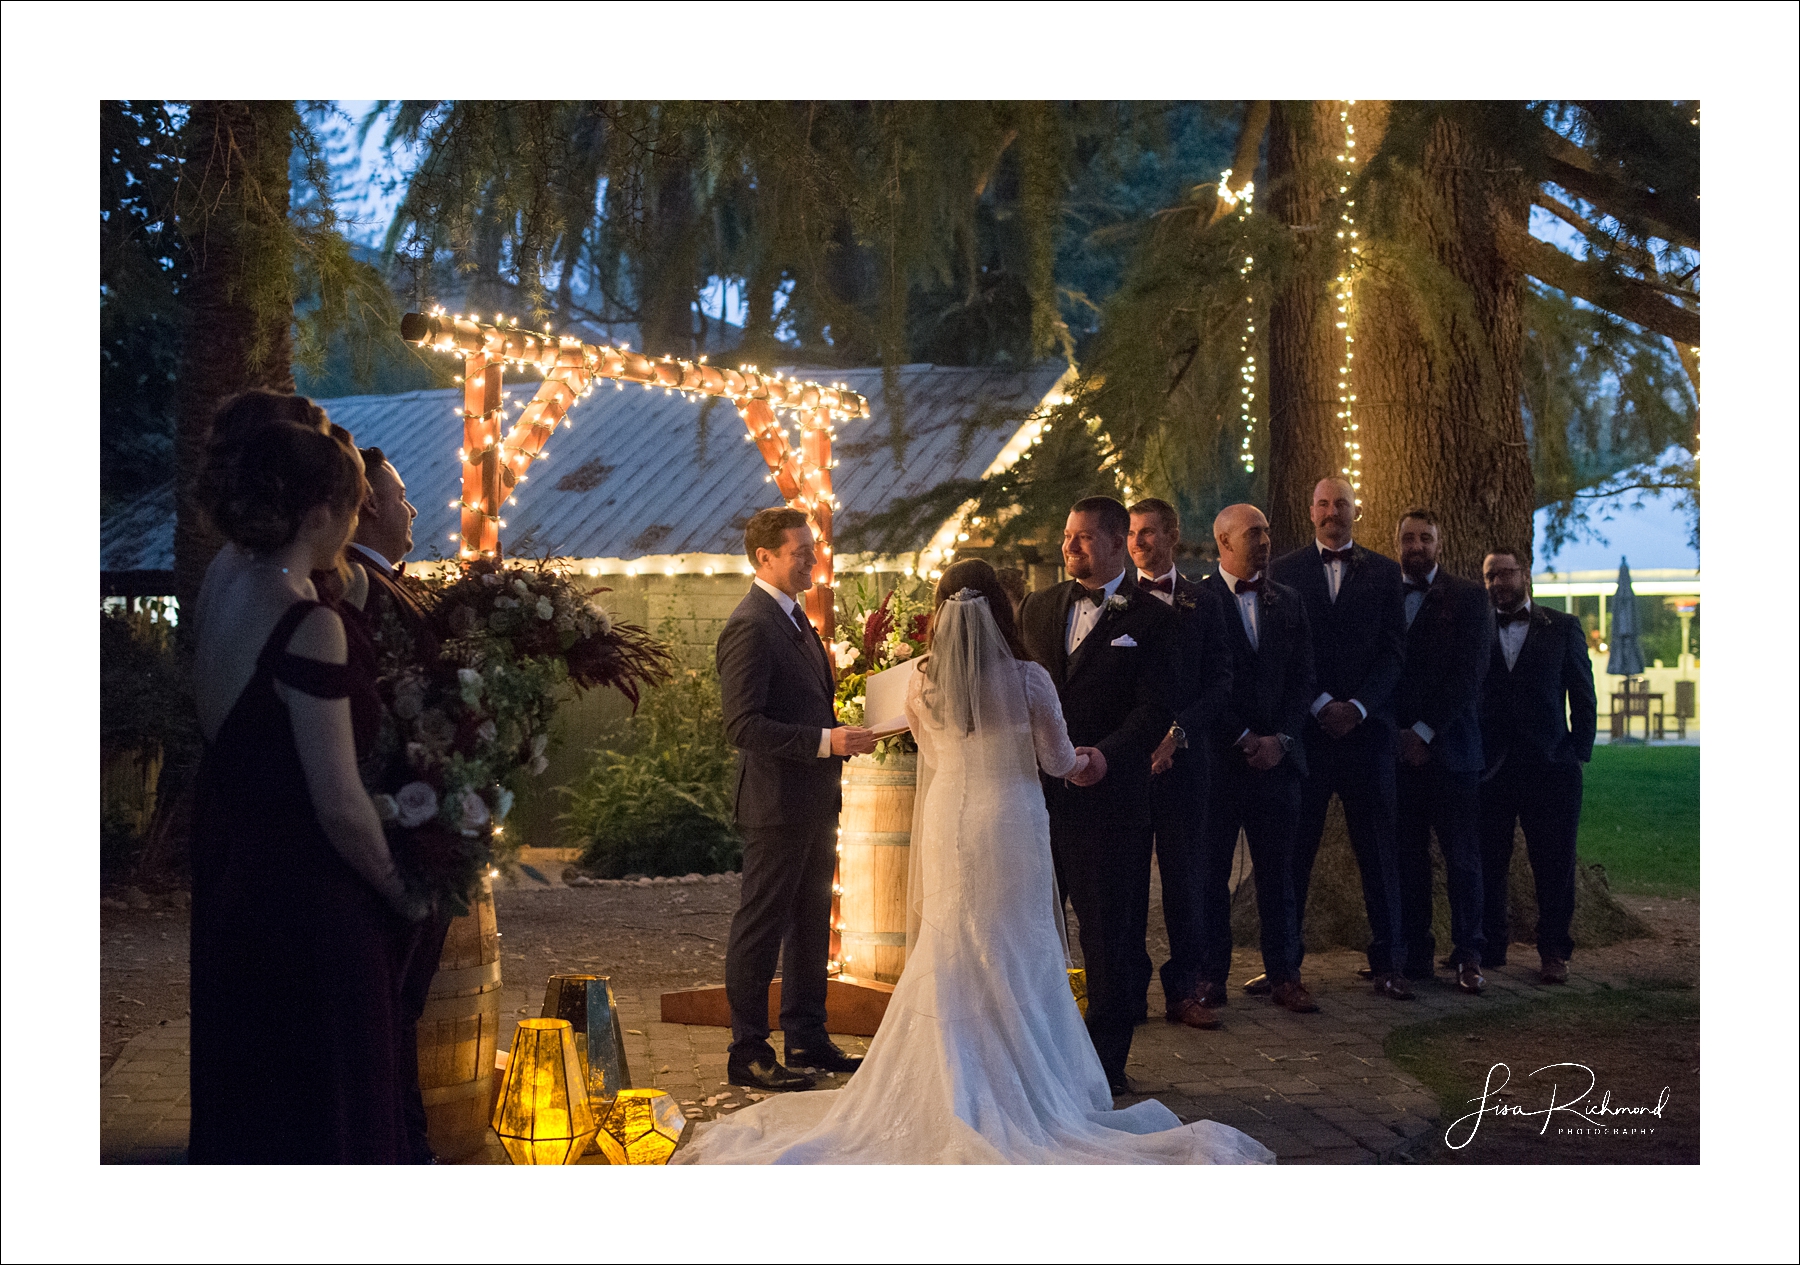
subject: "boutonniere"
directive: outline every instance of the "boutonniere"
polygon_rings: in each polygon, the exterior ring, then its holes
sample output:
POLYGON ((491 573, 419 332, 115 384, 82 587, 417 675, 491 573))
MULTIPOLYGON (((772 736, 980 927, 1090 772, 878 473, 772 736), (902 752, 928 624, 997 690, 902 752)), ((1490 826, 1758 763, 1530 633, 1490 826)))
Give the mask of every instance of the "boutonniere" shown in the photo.
POLYGON ((1174 596, 1175 606, 1182 611, 1193 611, 1197 606, 1197 600, 1190 594, 1178 592, 1174 596))
POLYGON ((1105 609, 1116 612, 1125 610, 1129 604, 1127 597, 1122 593, 1115 592, 1105 603, 1105 609))

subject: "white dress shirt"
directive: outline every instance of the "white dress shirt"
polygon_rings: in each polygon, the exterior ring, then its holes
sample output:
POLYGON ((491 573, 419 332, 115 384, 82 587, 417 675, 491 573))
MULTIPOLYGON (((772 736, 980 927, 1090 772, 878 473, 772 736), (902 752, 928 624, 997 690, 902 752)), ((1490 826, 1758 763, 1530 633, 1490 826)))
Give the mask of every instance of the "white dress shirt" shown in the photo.
MULTIPOLYGON (((1409 630, 1420 609, 1425 595, 1423 590, 1408 587, 1404 597, 1405 620, 1409 630)), ((1434 730, 1422 720, 1411 725, 1412 730, 1427 744, 1433 741, 1435 734, 1434 730)), ((1439 568, 1434 565, 1423 581, 1427 587, 1434 582, 1439 568)))
MULTIPOLYGON (((1334 605, 1341 588, 1345 566, 1339 554, 1315 540, 1315 545, 1320 553, 1327 583, 1329 599, 1334 605)), ((1311 714, 1316 717, 1333 699, 1329 692, 1322 692, 1311 705, 1311 714)), ((1347 700, 1357 708, 1363 719, 1367 719, 1367 710, 1356 698, 1347 700)), ((1343 548, 1351 548, 1354 542, 1349 540, 1343 548)))
POLYGON ((1103 603, 1095 604, 1085 596, 1086 587, 1078 584, 1078 590, 1071 604, 1066 631, 1066 651, 1072 655, 1098 622, 1105 602, 1114 597, 1126 574, 1122 571, 1103 587, 1103 603))
POLYGON ((1259 649, 1259 609, 1258 594, 1253 591, 1239 591, 1239 585, 1244 582, 1221 566, 1218 573, 1233 595, 1244 630, 1253 650, 1259 649))
MULTIPOLYGON (((1515 666, 1528 632, 1528 620, 1499 626, 1497 633, 1507 670, 1511 671, 1515 666)), ((1528 597, 1517 610, 1529 613, 1533 607, 1528 597)))
POLYGON ((1148 590, 1151 594, 1166 605, 1173 606, 1174 602, 1174 595, 1173 588, 1179 578, 1177 569, 1172 566, 1169 571, 1162 576, 1152 576, 1140 570, 1138 574, 1138 583, 1142 586, 1164 579, 1170 580, 1170 591, 1166 592, 1159 590, 1148 590))
POLYGON ((359 551, 375 563, 386 574, 392 574, 395 564, 389 562, 383 555, 369 547, 358 542, 351 541, 348 546, 359 551))
MULTIPOLYGON (((814 636, 813 632, 804 622, 804 615, 799 613, 799 604, 795 599, 758 576, 754 580, 754 584, 774 599, 802 633, 808 636, 814 636)), ((828 758, 832 755, 831 748, 831 732, 829 728, 821 730, 821 737, 817 755, 821 758, 828 758)))

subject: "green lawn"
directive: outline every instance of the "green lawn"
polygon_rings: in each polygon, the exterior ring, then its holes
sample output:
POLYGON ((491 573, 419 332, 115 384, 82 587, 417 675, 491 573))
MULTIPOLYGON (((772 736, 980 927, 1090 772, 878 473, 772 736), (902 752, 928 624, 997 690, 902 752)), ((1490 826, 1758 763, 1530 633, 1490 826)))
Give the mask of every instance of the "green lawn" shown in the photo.
POLYGON ((1608 746, 1597 746, 1586 772, 1578 851, 1581 861, 1604 865, 1612 889, 1656 895, 1694 895, 1699 890, 1699 791, 1700 751, 1698 747, 1608 746))

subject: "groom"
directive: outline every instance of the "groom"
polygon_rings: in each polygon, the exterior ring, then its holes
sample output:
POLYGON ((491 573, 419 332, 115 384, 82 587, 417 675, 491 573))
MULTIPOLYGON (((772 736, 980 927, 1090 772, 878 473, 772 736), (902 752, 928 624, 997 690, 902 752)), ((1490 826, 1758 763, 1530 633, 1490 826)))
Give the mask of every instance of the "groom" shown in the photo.
POLYGON ((1114 1094, 1129 1092, 1124 1071, 1134 1024, 1144 1000, 1140 975, 1152 849, 1150 783, 1152 754, 1170 726, 1177 620, 1170 608, 1138 588, 1126 569, 1130 515, 1123 504, 1107 496, 1079 500, 1068 515, 1062 547, 1069 582, 1025 596, 1019 615, 1021 636, 1033 658, 1048 670, 1056 686, 1072 744, 1097 749, 1080 781, 1044 780, 1058 890, 1072 900, 1079 925, 1089 1001, 1086 1025, 1114 1094))
POLYGON ((875 740, 866 728, 839 726, 833 710, 834 680, 827 654, 796 599, 812 585, 816 558, 815 539, 802 512, 785 508, 759 510, 745 527, 745 550, 757 578, 720 635, 716 649, 726 735, 738 752, 734 815, 744 843, 740 905, 730 928, 726 960, 726 992, 733 1023, 726 1078, 733 1084, 771 1090, 811 1089, 813 1080, 793 1067, 850 1073, 861 1063, 838 1050, 826 1036, 826 993, 832 892, 843 758, 873 751, 875 740), (768 995, 779 954, 783 973, 781 1017, 788 1067, 779 1063, 769 1042, 768 995))

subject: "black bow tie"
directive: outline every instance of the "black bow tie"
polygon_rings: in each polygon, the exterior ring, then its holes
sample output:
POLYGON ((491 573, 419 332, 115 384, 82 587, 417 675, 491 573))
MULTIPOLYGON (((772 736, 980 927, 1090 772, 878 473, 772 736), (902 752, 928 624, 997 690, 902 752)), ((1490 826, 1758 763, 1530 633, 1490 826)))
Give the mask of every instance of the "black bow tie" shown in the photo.
POLYGON ((1415 592, 1424 593, 1429 590, 1430 584, 1428 581, 1415 581, 1409 578, 1406 578, 1402 581, 1407 592, 1415 592))
POLYGON ((1355 547, 1351 545, 1338 550, 1334 550, 1322 547, 1319 551, 1321 563, 1326 564, 1336 561, 1347 565, 1351 560, 1355 547))
POLYGON ((1501 628, 1517 623, 1524 623, 1528 621, 1531 613, 1528 607, 1522 606, 1516 610, 1510 612, 1502 611, 1496 611, 1496 621, 1501 628))
POLYGON ((1137 581, 1138 587, 1146 590, 1173 593, 1173 576, 1156 579, 1140 574, 1137 581))
POLYGON ((1082 595, 1096 606, 1102 605, 1108 599, 1104 589, 1089 589, 1083 586, 1081 590, 1082 595))
POLYGON ((1246 580, 1241 579, 1236 581, 1234 590, 1235 594, 1250 593, 1259 593, 1264 588, 1265 578, 1260 576, 1254 579, 1246 580))

